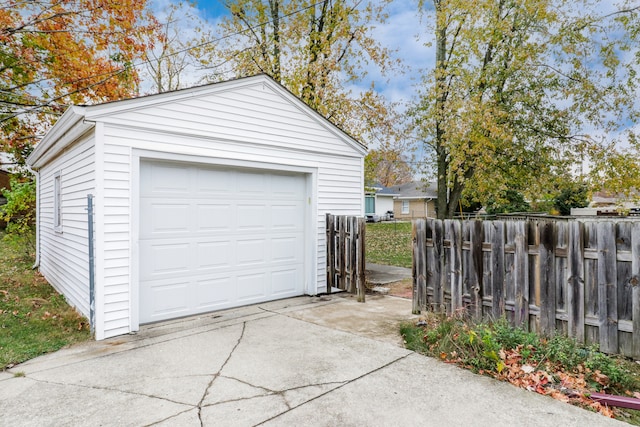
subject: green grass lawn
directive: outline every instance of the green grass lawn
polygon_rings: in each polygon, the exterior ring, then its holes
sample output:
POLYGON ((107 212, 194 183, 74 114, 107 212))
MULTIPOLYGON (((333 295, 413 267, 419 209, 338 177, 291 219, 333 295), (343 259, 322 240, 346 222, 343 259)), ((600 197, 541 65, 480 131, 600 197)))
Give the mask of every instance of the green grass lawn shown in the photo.
POLYGON ((382 222, 380 223, 368 223, 366 233, 366 258, 367 262, 411 268, 412 264, 412 240, 411 236, 412 224, 409 222, 382 222))
POLYGON ((23 240, 9 242, 4 238, 4 233, 0 233, 0 369, 4 370, 17 364, 45 353, 51 352, 73 343, 90 339, 88 322, 66 303, 64 297, 51 287, 41 275, 31 268, 33 264, 33 252, 23 240))

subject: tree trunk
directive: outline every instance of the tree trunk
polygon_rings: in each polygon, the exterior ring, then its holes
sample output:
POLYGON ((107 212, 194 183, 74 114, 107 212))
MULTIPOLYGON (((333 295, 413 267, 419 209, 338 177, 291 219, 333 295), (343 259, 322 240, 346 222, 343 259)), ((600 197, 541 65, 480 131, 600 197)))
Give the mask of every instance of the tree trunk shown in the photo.
POLYGON ((436 60, 435 69, 436 89, 435 112, 435 124, 436 136, 435 144, 437 159, 437 215, 438 219, 443 219, 448 217, 448 176, 449 162, 447 149, 444 146, 444 135, 443 122, 446 97, 446 49, 447 45, 446 34, 446 27, 444 21, 440 16, 443 12, 440 0, 434 0, 434 5, 436 12, 436 60))
POLYGON ((273 28, 273 78, 277 81, 281 83, 281 55, 280 44, 279 11, 279 4, 280 0, 271 0, 270 2, 271 16, 273 28))

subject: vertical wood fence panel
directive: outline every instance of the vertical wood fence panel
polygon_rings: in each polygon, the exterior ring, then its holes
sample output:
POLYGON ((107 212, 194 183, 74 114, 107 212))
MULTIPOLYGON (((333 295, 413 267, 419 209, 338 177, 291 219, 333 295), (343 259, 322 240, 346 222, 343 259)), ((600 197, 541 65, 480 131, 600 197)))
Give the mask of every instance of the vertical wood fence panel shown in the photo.
POLYGON ((631 239, 631 247, 632 263, 630 284, 632 288, 632 354, 636 355, 640 354, 640 333, 635 333, 636 331, 640 331, 640 223, 635 223, 632 228, 631 239))
POLYGON ((614 224, 610 222, 600 222, 597 227, 598 241, 598 299, 599 321, 599 342, 601 350, 610 353, 615 353, 618 349, 617 316, 616 251, 615 241, 614 224))
POLYGON ((514 307, 515 311, 514 316, 514 324, 524 328, 528 328, 529 318, 529 279, 528 268, 529 264, 527 259, 528 249, 527 231, 524 222, 510 222, 509 225, 513 227, 515 232, 514 241, 514 263, 513 267, 514 273, 515 301, 514 307))
POLYGON ((331 293, 332 287, 347 291, 358 295, 358 302, 365 302, 366 263, 365 256, 365 242, 366 224, 364 218, 352 216, 338 216, 326 214, 327 272, 327 293, 331 293))
MULTIPOLYGON (((427 268, 426 270, 427 258, 425 253, 421 256, 417 257, 413 257, 412 264, 414 292, 413 299, 413 306, 412 310, 414 313, 420 311, 420 307, 424 307, 428 305, 427 298, 427 268)), ((412 230, 413 251, 415 252, 421 249, 426 250, 426 219, 419 219, 416 223, 412 230)))
POLYGON ((584 343, 585 339, 585 293, 584 246, 584 225, 579 222, 573 222, 569 224, 569 228, 568 265, 567 271, 568 273, 568 328, 569 334, 573 337, 580 343, 584 343))
MULTIPOLYGON (((426 310, 450 313, 460 310, 477 319, 505 317, 515 325, 549 336, 563 332, 585 344, 597 343, 604 352, 640 358, 640 222, 625 220, 579 220, 559 221, 543 219, 492 221, 462 221, 423 219, 413 222, 413 312, 426 310)), ((336 263, 336 277, 340 270, 336 263)))

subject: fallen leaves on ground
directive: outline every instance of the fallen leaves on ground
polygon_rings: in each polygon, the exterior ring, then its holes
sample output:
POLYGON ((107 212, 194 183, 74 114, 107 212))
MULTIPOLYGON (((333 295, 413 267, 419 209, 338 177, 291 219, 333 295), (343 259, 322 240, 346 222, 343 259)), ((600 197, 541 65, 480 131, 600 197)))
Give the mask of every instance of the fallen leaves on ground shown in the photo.
MULTIPOLYGON (((609 378, 598 371, 591 372, 588 368, 580 365, 576 372, 567 372, 560 367, 547 363, 534 366, 525 362, 520 352, 524 346, 521 345, 511 350, 501 350, 498 354, 500 361, 496 363, 496 372, 481 371, 480 374, 490 375, 500 380, 508 382, 518 387, 540 394, 549 396, 561 401, 590 409, 603 415, 612 418, 616 417, 613 409, 590 398, 590 394, 597 390, 591 389, 585 377, 585 373, 589 373, 591 378, 605 387, 609 382, 609 378)), ((461 363, 456 354, 441 353, 441 358, 447 362, 461 363)))

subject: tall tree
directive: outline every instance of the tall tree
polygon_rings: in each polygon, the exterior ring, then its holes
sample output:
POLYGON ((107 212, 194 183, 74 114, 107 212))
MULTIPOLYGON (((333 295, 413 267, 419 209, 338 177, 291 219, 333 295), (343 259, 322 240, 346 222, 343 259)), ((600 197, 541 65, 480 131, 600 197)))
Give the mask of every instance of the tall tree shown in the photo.
POLYGON ((145 0, 124 0, 116 2, 109 0, 46 0, 42 1, 6 0, 0 8, 0 129, 1 135, 0 150, 12 153, 19 163, 30 151, 35 141, 57 118, 68 104, 108 101, 136 94, 138 80, 134 61, 142 56, 147 47, 145 42, 156 27, 153 18, 145 12, 145 0))
POLYGON ((144 76, 153 84, 152 91, 159 93, 179 89, 198 81, 198 77, 202 77, 201 69, 205 67, 207 55, 201 55, 211 50, 211 31, 207 29, 208 25, 197 14, 195 3, 179 1, 168 5, 165 9, 156 13, 156 18, 160 21, 154 45, 145 53, 145 64, 146 72, 144 76))
POLYGON ((411 167, 406 158, 406 153, 394 150, 370 149, 365 159, 365 185, 370 186, 375 184, 379 184, 385 187, 389 187, 409 182, 413 180, 412 171, 411 167))
POLYGON ((531 200, 540 197, 549 188, 557 187, 551 182, 570 175, 578 159, 602 153, 603 147, 587 129, 597 130, 600 134, 618 131, 627 119, 634 117, 634 92, 636 85, 636 59, 625 60, 625 53, 634 47, 632 25, 637 9, 628 7, 605 14, 596 13, 601 3, 596 1, 532 0, 432 0, 428 14, 434 21, 436 61, 434 70, 428 79, 415 113, 421 136, 434 155, 434 169, 438 185, 438 214, 440 218, 451 217, 458 208, 462 196, 484 202, 510 189, 524 192, 531 200), (615 38, 607 37, 614 30, 615 38))
POLYGON ((362 81, 368 66, 377 67, 383 74, 393 69, 399 69, 398 64, 391 59, 390 52, 372 37, 373 25, 385 19, 384 7, 391 1, 378 2, 358 0, 290 0, 229 0, 226 4, 231 13, 230 17, 222 22, 223 35, 228 41, 221 48, 222 62, 228 65, 229 71, 237 76, 265 73, 274 78, 331 121, 356 137, 376 143, 383 147, 394 146, 403 142, 396 127, 398 122, 394 108, 377 93, 374 86, 358 91, 349 88, 362 81))

